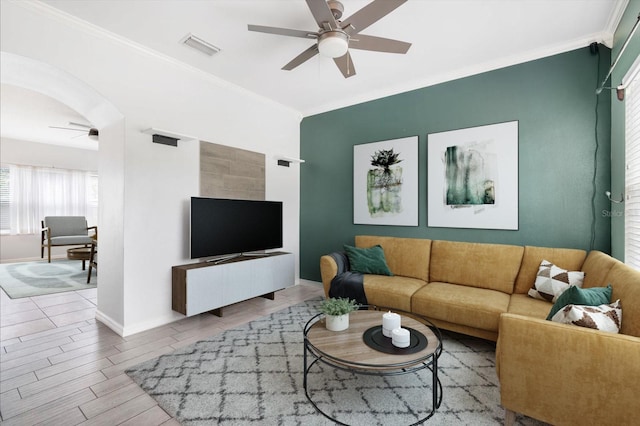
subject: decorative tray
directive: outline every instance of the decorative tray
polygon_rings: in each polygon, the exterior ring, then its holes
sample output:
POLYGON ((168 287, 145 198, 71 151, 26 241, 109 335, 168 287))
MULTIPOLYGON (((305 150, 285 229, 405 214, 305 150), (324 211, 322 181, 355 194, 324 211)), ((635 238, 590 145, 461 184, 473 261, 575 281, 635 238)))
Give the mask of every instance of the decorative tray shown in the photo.
POLYGON ((427 345, 427 338, 420 332, 408 327, 402 327, 409 331, 410 335, 410 343, 408 347, 404 348, 395 347, 392 343, 392 338, 384 336, 382 332, 382 325, 378 325, 370 328, 364 332, 363 337, 364 343, 371 348, 384 353, 402 355, 410 354, 418 352, 425 348, 427 345))

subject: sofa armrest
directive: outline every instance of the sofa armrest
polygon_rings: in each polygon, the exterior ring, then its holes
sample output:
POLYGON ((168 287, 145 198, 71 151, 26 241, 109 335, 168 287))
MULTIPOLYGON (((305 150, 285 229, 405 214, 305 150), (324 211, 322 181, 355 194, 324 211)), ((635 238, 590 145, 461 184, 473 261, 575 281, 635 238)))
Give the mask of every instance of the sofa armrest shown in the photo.
POLYGON ((329 255, 322 255, 320 261, 321 276, 324 289, 325 297, 328 297, 331 282, 338 272, 338 267, 336 261, 329 255))
POLYGON ((632 336, 611 333, 512 314, 502 314, 500 318, 499 333, 496 351, 496 365, 500 384, 501 402, 504 408, 553 424, 629 424, 636 418, 638 395, 640 391, 640 338, 632 336))
POLYGON ((326 298, 328 296, 332 280, 337 275, 350 270, 349 260, 344 252, 335 252, 322 256, 320 260, 321 275, 326 298))

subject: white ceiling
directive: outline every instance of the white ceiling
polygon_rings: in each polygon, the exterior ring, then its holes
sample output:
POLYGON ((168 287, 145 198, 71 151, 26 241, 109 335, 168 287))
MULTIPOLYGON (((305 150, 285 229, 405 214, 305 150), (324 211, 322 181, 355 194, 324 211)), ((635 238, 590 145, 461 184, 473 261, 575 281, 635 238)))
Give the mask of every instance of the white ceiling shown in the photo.
MULTIPOLYGON (((317 25, 304 0, 143 0, 127 1, 91 0, 44 0, 47 4, 143 46, 207 72, 243 88, 308 115, 481 72, 586 46, 595 41, 609 43, 627 0, 410 0, 362 32, 366 34, 411 42, 412 46, 406 55, 351 50, 357 75, 345 80, 331 59, 316 56, 292 71, 280 70, 284 65, 312 44, 312 40, 247 31, 247 24, 254 24, 317 31, 317 25), (210 58, 179 43, 189 32, 221 48, 221 52, 210 58)), ((370 2, 366 0, 343 0, 345 19, 370 2)))
MULTIPOLYGON (((613 33, 629 0, 410 0, 361 33, 410 42, 412 46, 406 55, 351 50, 356 75, 345 80, 331 59, 316 56, 290 72, 280 69, 314 42, 310 40, 247 31, 248 24, 317 31, 317 25, 304 0, 134 0, 122 1, 100 0, 43 0, 45 6, 106 36, 138 48, 150 50, 169 61, 182 63, 294 110, 306 116, 426 86, 587 46, 594 41, 611 45, 613 33), (210 58, 179 43, 189 32, 221 48, 220 52, 210 58)), ((343 0, 345 19, 370 2, 366 0, 343 0)), ((61 117, 47 117, 46 126, 63 124, 71 120, 65 111, 61 117)), ((2 132, 5 135, 5 92, 3 87, 2 132)), ((52 107, 39 112, 42 116, 56 109, 52 107)), ((24 119, 24 112, 12 112, 14 121, 19 114, 24 119)), ((38 115, 30 109, 31 119, 38 115)))

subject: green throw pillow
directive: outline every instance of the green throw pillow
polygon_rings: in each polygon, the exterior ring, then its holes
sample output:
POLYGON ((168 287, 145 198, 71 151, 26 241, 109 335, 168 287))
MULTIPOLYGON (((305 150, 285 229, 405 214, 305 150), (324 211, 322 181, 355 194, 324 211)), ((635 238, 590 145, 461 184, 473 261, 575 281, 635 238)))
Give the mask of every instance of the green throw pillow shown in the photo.
POLYGON ((558 297, 546 319, 549 320, 560 310, 566 306, 571 304, 575 305, 592 306, 598 306, 604 304, 611 303, 612 287, 610 283, 607 287, 596 287, 584 289, 576 286, 571 286, 558 297))
POLYGON ((384 252, 381 246, 377 245, 369 248, 360 248, 344 245, 344 249, 349 260, 351 271, 369 274, 386 275, 391 276, 393 275, 388 266, 385 259, 384 252))

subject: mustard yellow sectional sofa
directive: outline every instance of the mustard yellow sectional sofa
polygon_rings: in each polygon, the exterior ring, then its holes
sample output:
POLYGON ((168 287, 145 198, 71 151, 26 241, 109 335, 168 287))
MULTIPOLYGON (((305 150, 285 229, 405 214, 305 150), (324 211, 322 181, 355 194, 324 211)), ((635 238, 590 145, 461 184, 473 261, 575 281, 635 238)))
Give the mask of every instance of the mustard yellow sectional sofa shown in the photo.
MULTIPOLYGON (((501 388, 501 402, 506 411, 505 424, 513 423, 516 412, 555 425, 580 425, 586 423, 602 425, 635 424, 640 407, 640 293, 640 273, 606 254, 595 250, 588 253, 583 250, 374 236, 355 236, 355 246, 363 248, 381 245, 392 276, 365 274, 363 286, 368 303, 418 314, 427 318, 439 328, 496 341, 496 365, 501 388), (622 310, 622 321, 619 334, 545 320, 551 309, 552 303, 530 297, 527 293, 535 281, 539 266, 544 259, 568 271, 581 271, 585 272, 583 288, 612 286, 611 302, 620 299, 622 310)), ((332 279, 338 274, 338 265, 333 256, 325 255, 320 258, 321 273, 325 294, 328 295, 332 279)))

